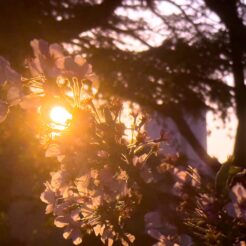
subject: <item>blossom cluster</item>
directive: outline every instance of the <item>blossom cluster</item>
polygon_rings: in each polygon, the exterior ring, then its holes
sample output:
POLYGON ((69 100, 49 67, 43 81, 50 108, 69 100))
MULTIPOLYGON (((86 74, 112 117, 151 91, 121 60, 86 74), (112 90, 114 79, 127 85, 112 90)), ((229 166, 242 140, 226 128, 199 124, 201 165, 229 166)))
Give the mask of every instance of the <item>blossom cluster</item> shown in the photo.
POLYGON ((246 171, 242 172, 238 175, 235 177, 240 176, 243 178, 241 181, 237 181, 232 185, 229 193, 230 201, 226 206, 227 212, 233 217, 245 220, 246 222, 246 189, 245 185, 246 171))
POLYGON ((228 163, 224 165, 214 178, 205 176, 196 169, 189 166, 187 161, 181 154, 172 156, 159 153, 160 143, 168 141, 165 133, 161 131, 158 139, 149 138, 144 127, 148 117, 136 113, 130 114, 129 118, 132 122, 130 129, 121 120, 122 104, 120 100, 114 98, 101 104, 93 98, 98 86, 98 79, 92 71, 92 67, 81 55, 73 56, 67 55, 59 44, 49 44, 42 40, 32 40, 31 45, 34 52, 34 57, 26 59, 27 73, 23 76, 13 70, 10 65, 5 59, 0 57, 0 123, 6 119, 10 107, 19 105, 24 109, 35 109, 37 113, 41 115, 43 130, 38 134, 41 143, 44 147, 47 158, 56 158, 60 165, 59 169, 51 173, 51 179, 45 182, 45 189, 40 198, 46 205, 46 214, 52 215, 54 219, 54 225, 63 229, 63 238, 72 240, 75 245, 82 243, 85 234, 94 234, 99 237, 104 244, 111 245, 116 241, 124 245, 134 244, 135 240, 139 238, 139 231, 131 225, 135 219, 138 226, 144 223, 145 233, 155 240, 157 245, 223 245, 225 241, 225 235, 230 228, 224 226, 224 221, 234 224, 229 242, 233 245, 238 245, 246 239, 244 234, 246 215, 246 204, 245 171, 228 163), (55 105, 62 105, 72 116, 61 125, 47 117, 47 110, 55 105), (126 130, 132 132, 130 140, 125 136, 126 130))

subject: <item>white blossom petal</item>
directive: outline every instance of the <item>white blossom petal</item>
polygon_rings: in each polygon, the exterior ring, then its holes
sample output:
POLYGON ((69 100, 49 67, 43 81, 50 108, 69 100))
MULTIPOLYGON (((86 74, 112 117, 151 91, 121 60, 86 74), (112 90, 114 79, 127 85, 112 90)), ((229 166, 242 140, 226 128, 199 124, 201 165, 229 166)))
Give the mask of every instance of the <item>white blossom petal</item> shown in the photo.
POLYGON ((64 239, 69 239, 71 237, 72 229, 72 228, 68 226, 66 227, 65 228, 63 234, 64 239))
POLYGON ((74 229, 73 231, 72 229, 71 237, 73 241, 74 246, 75 245, 78 245, 82 243, 82 239, 81 232, 80 233, 79 229, 74 229))
POLYGON ((67 217, 63 216, 59 216, 57 217, 56 217, 54 221, 54 225, 60 228, 62 228, 68 225, 69 225, 69 221, 67 217))

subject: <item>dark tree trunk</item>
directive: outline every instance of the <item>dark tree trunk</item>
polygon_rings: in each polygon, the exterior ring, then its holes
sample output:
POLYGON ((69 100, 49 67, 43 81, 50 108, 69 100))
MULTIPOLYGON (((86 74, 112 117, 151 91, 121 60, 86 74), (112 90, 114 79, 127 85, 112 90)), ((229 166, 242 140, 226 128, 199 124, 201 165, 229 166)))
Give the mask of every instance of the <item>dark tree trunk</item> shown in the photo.
POLYGON ((234 32, 236 31, 231 31, 230 34, 231 46, 232 52, 233 70, 235 85, 235 94, 236 110, 238 121, 238 123, 236 135, 234 148, 234 152, 235 164, 237 165, 246 167, 246 88, 244 82, 244 70, 242 62, 242 51, 240 43, 241 38, 239 37, 239 33, 234 32))
POLYGON ((236 112, 238 120, 238 124, 235 141, 234 150, 234 160, 235 164, 241 166, 246 167, 246 87, 244 83, 244 75, 243 54, 246 49, 246 27, 244 26, 242 21, 239 17, 237 8, 235 0, 205 0, 207 6, 219 16, 227 28, 229 33, 230 39, 231 54, 232 64, 232 68, 234 79, 235 90, 235 94, 236 112))
POLYGON ((210 174, 214 174, 219 170, 220 166, 220 164, 218 160, 209 156, 206 150, 198 140, 195 135, 192 131, 189 125, 186 121, 181 110, 176 109, 171 112, 170 111, 169 117, 171 117, 175 123, 181 134, 188 142, 191 146, 195 152, 200 158, 203 162, 207 164, 208 170, 210 174))
POLYGON ((214 175, 218 170, 221 164, 217 159, 210 156, 199 141, 198 140, 183 116, 182 110, 178 109, 175 105, 167 107, 168 106, 162 107, 164 106, 157 105, 154 103, 146 100, 142 100, 142 99, 135 96, 131 96, 128 92, 128 91, 122 88, 121 89, 120 91, 111 88, 111 89, 107 88, 107 91, 111 90, 111 94, 117 94, 131 100, 136 101, 147 108, 150 107, 150 108, 155 110, 161 115, 165 117, 170 117, 176 125, 180 133, 187 141, 190 145, 194 151, 202 161, 208 165, 208 170, 207 170, 209 174, 214 175))

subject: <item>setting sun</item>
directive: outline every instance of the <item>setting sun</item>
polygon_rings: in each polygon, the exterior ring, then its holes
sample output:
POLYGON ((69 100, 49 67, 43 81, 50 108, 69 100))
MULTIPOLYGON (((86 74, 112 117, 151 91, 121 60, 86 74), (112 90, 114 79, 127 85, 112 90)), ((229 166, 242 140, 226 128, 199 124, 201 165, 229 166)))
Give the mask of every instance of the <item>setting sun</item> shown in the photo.
POLYGON ((50 118, 56 125, 56 127, 55 128, 59 130, 64 130, 66 126, 67 122, 67 121, 72 119, 72 116, 64 107, 60 106, 56 106, 52 108, 50 112, 50 118))

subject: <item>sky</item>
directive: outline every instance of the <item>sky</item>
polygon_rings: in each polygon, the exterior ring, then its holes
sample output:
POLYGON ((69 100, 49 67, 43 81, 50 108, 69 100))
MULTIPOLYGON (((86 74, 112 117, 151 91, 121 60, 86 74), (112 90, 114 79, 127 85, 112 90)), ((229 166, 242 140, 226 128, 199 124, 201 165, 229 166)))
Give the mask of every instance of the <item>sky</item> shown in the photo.
MULTIPOLYGON (((236 131, 237 121, 234 110, 230 108, 229 113, 229 117, 224 124, 214 113, 208 112, 206 116, 207 126, 207 149, 209 154, 217 158, 222 162, 226 161, 227 157, 232 154, 234 141, 234 135, 236 131)), ((123 8, 118 8, 115 14, 122 16, 130 16, 132 20, 136 21, 141 20, 147 21, 151 27, 151 31, 140 33, 146 37, 146 39, 151 46, 159 46, 169 34, 170 30, 167 28, 163 27, 163 21, 159 18, 149 11, 136 11, 129 8, 126 12, 123 8)), ((120 38, 120 43, 116 44, 120 48, 135 51, 141 51, 149 48, 139 41, 123 34, 120 38)), ((212 34, 216 32, 221 27, 219 19, 216 15, 210 12, 204 12, 208 17, 207 19, 203 16, 199 17, 197 21, 201 23, 207 23, 212 34)), ((177 14, 181 11, 174 5, 165 1, 157 1, 160 12, 166 15, 177 14)), ((180 4, 184 4, 186 13, 191 14, 192 9, 196 8, 203 4, 203 1, 199 0, 194 1, 191 9, 188 0, 175 0, 175 3, 180 4)), ((226 83, 233 85, 232 79, 228 77, 228 79, 225 78, 226 83)), ((90 32, 86 32, 81 34, 84 36, 88 35, 92 37, 94 35, 90 32)), ((192 30, 188 28, 188 32, 183 35, 192 35, 192 30)), ((116 34, 107 34, 105 35, 118 35, 116 34)), ((202 25, 200 29, 204 28, 202 25)))
POLYGON ((232 154, 237 123, 237 119, 233 110, 231 109, 229 115, 230 113, 231 121, 227 120, 226 124, 225 124, 220 120, 216 119, 216 120, 212 119, 217 116, 215 115, 210 112, 207 113, 207 128, 208 132, 207 141, 207 148, 209 155, 216 157, 222 163, 227 160, 228 156, 232 154))
MULTIPOLYGON (((218 158, 220 162, 223 162, 232 154, 237 123, 237 119, 234 111, 231 107, 229 110, 228 119, 224 122, 216 116, 216 114, 212 112, 207 112, 206 116, 207 126, 207 148, 209 155, 218 158)), ((122 9, 118 9, 118 14, 122 15, 133 16, 133 19, 136 20, 143 18, 150 20, 149 24, 153 27, 153 33, 146 33, 145 35, 149 37, 149 44, 153 45, 157 45, 161 44, 166 35, 168 37, 168 30, 165 31, 161 26, 163 22, 157 17, 147 11, 144 13, 140 12, 132 12, 132 10, 128 10, 128 12, 124 12, 122 9)), ((202 16, 199 21, 204 22, 211 24, 212 33, 217 31, 221 27, 219 18, 214 14, 210 12, 206 14, 210 17, 208 19, 204 19, 202 16)), ((165 15, 176 14, 180 13, 180 10, 175 6, 170 3, 163 1, 159 4, 160 13, 164 13, 165 15)), ((136 40, 131 40, 126 38, 126 43, 130 44, 124 47, 120 43, 121 48, 125 48, 136 51, 140 51, 148 48, 142 45, 136 40)), ((191 7, 197 7, 200 3, 201 5, 203 1, 197 0, 192 2, 195 4, 191 7)), ((225 79, 227 84, 233 85, 233 81, 231 77, 228 77, 228 79, 225 79)), ((175 0, 175 3, 187 4, 187 0, 175 0)), ((189 13, 189 7, 185 10, 189 13)))

